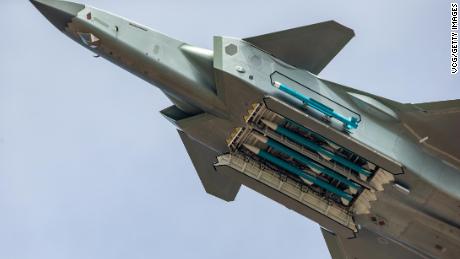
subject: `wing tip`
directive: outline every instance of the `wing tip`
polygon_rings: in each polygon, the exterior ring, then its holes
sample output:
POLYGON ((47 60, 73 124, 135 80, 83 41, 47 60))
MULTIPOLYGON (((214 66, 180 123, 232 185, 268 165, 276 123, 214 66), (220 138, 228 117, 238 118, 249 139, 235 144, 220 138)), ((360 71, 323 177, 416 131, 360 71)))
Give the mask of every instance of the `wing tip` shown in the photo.
POLYGON ((330 20, 325 22, 326 23, 330 23, 337 27, 335 28, 340 28, 342 31, 347 32, 348 32, 351 37, 350 38, 354 37, 356 35, 354 30, 349 27, 346 26, 339 22, 335 20, 330 20))

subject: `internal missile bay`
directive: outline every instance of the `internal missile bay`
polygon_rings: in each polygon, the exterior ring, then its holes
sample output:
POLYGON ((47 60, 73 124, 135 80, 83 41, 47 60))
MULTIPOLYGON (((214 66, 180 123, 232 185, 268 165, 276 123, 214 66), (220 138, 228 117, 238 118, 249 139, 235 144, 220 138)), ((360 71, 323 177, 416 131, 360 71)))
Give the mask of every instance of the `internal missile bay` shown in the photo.
POLYGON ((383 190, 383 185, 394 180, 393 175, 377 165, 299 124, 268 109, 264 103, 255 103, 244 118, 247 126, 234 129, 226 141, 231 152, 217 157, 218 161, 215 166, 228 166, 260 183, 270 187, 314 210, 357 233, 357 226, 353 220, 353 214, 370 214, 371 202, 377 199, 375 193, 383 190))

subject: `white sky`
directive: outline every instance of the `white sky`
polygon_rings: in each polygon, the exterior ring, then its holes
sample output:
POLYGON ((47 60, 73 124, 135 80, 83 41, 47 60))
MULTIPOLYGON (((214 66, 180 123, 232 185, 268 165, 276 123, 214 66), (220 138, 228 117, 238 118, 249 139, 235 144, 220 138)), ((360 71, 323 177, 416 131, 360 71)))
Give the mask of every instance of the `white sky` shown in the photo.
MULTIPOLYGON (((14 259, 151 258, 330 258, 318 226, 313 222, 246 188, 242 188, 234 203, 225 203, 205 193, 174 127, 157 112, 171 104, 157 89, 102 59, 94 59, 90 53, 57 31, 28 1, 0 0, 0 163, 0 258, 14 259)), ((460 79, 450 75, 450 59, 449 1, 353 1, 216 1, 133 0, 129 1, 89 0, 85 3, 126 17, 192 44, 210 48, 213 35, 246 37, 333 19, 355 30, 356 36, 319 76, 327 79, 402 102, 421 102, 460 98, 460 79)))

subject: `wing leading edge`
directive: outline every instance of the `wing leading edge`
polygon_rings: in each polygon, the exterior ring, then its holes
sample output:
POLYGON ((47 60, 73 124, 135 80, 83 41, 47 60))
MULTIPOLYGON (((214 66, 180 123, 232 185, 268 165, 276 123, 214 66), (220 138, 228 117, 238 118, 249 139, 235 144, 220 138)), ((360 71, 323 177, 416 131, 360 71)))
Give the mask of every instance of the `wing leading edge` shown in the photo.
POLYGON ((318 74, 338 53, 349 41, 355 34, 352 30, 334 21, 329 21, 315 24, 286 30, 262 35, 243 39, 256 47, 264 51, 269 53, 291 65, 308 70, 314 74, 318 74))

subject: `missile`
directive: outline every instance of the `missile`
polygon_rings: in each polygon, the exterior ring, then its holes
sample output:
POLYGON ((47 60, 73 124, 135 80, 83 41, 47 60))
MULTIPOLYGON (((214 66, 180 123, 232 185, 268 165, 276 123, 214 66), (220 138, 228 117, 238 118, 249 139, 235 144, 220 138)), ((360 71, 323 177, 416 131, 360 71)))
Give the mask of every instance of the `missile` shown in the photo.
POLYGON ((317 153, 324 159, 329 161, 332 160, 332 157, 328 155, 324 154, 326 153, 321 152, 317 153))
POLYGON ((245 148, 260 157, 287 171, 288 172, 299 177, 304 181, 310 182, 326 190, 335 194, 349 202, 353 199, 353 196, 325 182, 310 175, 286 162, 281 159, 274 156, 269 153, 254 146, 246 144, 243 144, 245 148))
POLYGON ((303 146, 307 147, 319 153, 323 154, 328 157, 331 157, 333 160, 342 165, 352 169, 360 174, 360 179, 366 180, 371 174, 370 172, 340 156, 316 144, 304 137, 290 130, 265 119, 262 119, 262 121, 267 127, 280 134, 303 146))
POLYGON ((322 174, 321 170, 320 170, 315 167, 309 167, 311 170, 312 171, 316 174, 318 175, 322 174))
MULTIPOLYGON (((348 193, 349 193, 353 195, 357 193, 358 193, 358 189, 355 188, 350 186, 346 191, 348 193)), ((359 189, 361 189, 360 187, 359 189)))
POLYGON ((295 122, 291 120, 287 119, 285 119, 286 122, 293 125, 294 127, 302 129, 303 131, 307 131, 311 134, 309 135, 313 135, 317 138, 325 142, 327 143, 323 146, 323 147, 333 152, 338 150, 342 148, 341 147, 325 138, 323 136, 319 135, 311 130, 302 126, 295 122))
POLYGON ((335 151, 339 150, 341 147, 332 142, 326 140, 327 145, 329 146, 335 151))
POLYGON ((254 132, 252 132, 252 136, 260 142, 263 143, 267 143, 269 140, 269 138, 267 137, 254 132))
POLYGON ((259 154, 261 150, 258 148, 254 146, 246 144, 243 144, 244 147, 253 153, 257 155, 259 154))
POLYGON ((343 204, 345 205, 349 205, 349 203, 350 201, 342 197, 340 199, 343 204))
POLYGON ((275 150, 289 156, 293 158, 304 165, 309 167, 313 171, 318 174, 324 174, 346 185, 350 188, 350 192, 353 194, 357 193, 358 190, 362 188, 357 184, 349 180, 343 176, 331 170, 320 165, 301 154, 285 146, 274 140, 267 137, 254 132, 252 132, 252 136, 253 136, 259 141, 266 144, 275 150))
POLYGON ((265 119, 261 119, 261 120, 263 123, 264 124, 269 128, 275 131, 277 131, 278 127, 278 124, 275 123, 267 120, 265 119))
MULTIPOLYGON (((252 136, 262 143, 268 143, 268 142, 270 139, 266 137, 256 133, 252 132, 252 136)), ((315 167, 308 167, 316 174, 322 174, 321 170, 315 167)), ((273 146, 271 147, 275 149, 277 149, 273 147, 273 146)), ((271 145, 268 144, 268 146, 271 146, 271 145)), ((279 150, 278 150, 278 151, 282 152, 279 150)))
POLYGON ((333 117, 344 124, 345 128, 350 129, 356 129, 358 126, 358 120, 356 117, 352 117, 348 118, 343 115, 338 113, 331 108, 321 103, 310 97, 306 96, 287 86, 276 81, 274 81, 273 84, 274 87, 292 96, 301 101, 306 105, 313 108, 318 111, 329 117, 333 117))

